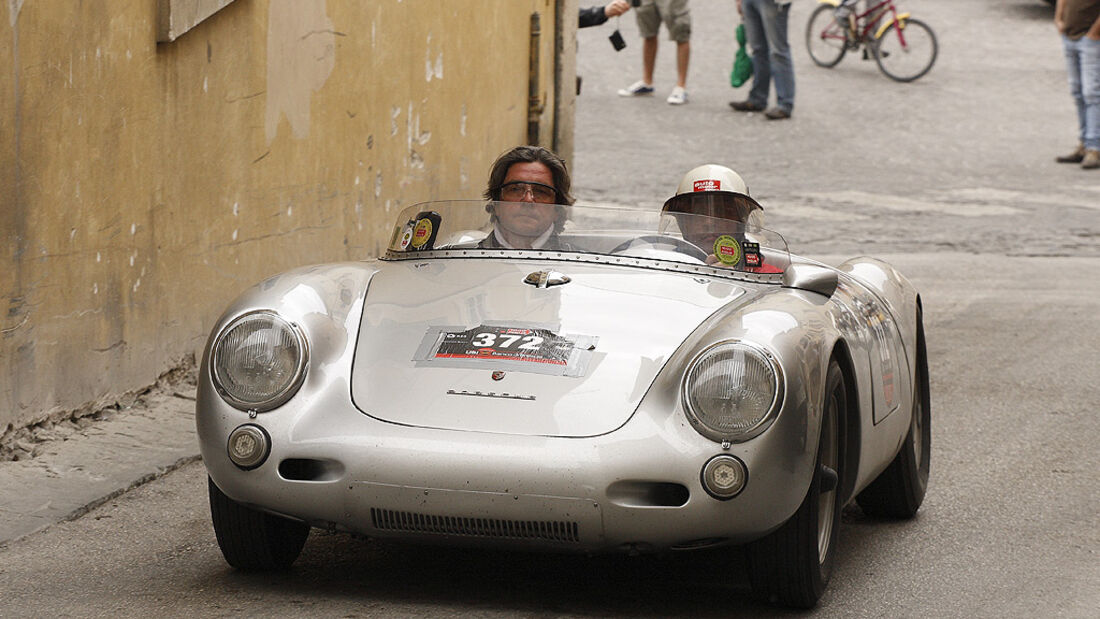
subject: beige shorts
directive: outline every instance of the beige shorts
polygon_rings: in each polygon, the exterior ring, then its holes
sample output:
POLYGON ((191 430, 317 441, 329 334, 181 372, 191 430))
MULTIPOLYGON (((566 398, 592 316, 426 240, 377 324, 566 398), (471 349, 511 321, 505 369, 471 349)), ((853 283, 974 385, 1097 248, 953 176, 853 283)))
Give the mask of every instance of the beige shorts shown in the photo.
POLYGON ((640 34, 644 39, 657 36, 660 24, 664 23, 669 33, 669 39, 681 43, 689 41, 691 32, 690 12, 687 0, 643 0, 642 4, 635 9, 635 15, 640 34))

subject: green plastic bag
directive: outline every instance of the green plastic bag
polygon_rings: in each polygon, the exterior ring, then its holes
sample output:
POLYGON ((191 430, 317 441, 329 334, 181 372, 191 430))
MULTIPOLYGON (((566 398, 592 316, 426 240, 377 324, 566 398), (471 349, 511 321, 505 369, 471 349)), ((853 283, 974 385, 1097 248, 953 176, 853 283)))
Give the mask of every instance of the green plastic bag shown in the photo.
POLYGON ((746 40, 745 30, 743 24, 739 24, 736 30, 736 37, 738 44, 730 77, 730 85, 733 87, 739 87, 748 81, 753 76, 753 65, 750 57, 745 50, 746 40))

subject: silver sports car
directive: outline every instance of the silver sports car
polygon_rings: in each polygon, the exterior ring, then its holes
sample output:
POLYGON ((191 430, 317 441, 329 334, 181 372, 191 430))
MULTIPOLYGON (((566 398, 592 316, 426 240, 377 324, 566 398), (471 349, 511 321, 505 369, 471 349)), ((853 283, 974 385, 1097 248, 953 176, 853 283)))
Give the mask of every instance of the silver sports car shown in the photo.
POLYGON ((701 216, 598 207, 556 206, 559 224, 533 249, 511 249, 494 236, 495 211, 506 206, 481 200, 418 204, 401 211, 385 254, 377 260, 306 267, 272 277, 243 293, 219 319, 206 346, 199 380, 197 423, 217 540, 229 565, 246 570, 286 568, 298 557, 311 527, 396 539, 567 552, 652 552, 743 544, 753 589, 790 606, 813 606, 831 576, 841 508, 853 498, 869 516, 911 518, 921 504, 928 481, 930 436, 929 388, 920 295, 902 275, 882 261, 858 257, 835 268, 789 254, 782 236, 750 224, 701 216))

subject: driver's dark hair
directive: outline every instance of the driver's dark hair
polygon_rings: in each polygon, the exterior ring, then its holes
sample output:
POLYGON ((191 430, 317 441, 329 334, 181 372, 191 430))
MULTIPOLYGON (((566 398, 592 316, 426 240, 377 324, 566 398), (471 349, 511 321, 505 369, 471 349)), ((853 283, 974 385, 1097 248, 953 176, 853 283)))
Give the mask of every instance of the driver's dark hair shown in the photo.
POLYGON ((571 188, 571 179, 564 160, 548 149, 537 146, 517 146, 501 154, 494 163, 491 169, 487 187, 483 195, 487 200, 501 200, 501 189, 510 167, 517 163, 540 163, 546 166, 551 172, 556 194, 556 200, 557 204, 572 205, 575 201, 570 192, 571 188))

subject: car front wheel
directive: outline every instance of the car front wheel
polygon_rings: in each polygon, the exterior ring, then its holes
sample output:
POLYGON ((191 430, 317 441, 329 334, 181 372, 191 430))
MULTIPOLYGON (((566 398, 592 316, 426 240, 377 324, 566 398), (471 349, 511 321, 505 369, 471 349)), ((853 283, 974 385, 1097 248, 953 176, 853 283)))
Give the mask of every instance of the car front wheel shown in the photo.
POLYGON ((232 500, 221 491, 208 476, 209 497, 213 524, 219 546, 227 563, 238 569, 246 571, 266 571, 284 569, 290 566, 300 554, 310 530, 307 524, 258 511, 232 500))
POLYGON ((749 572, 753 590, 763 598, 791 607, 810 608, 816 604, 828 583, 833 567, 841 507, 837 494, 839 468, 841 460, 840 445, 848 403, 842 372, 834 359, 828 367, 820 437, 814 475, 804 500, 795 514, 779 529, 748 546, 749 572))

